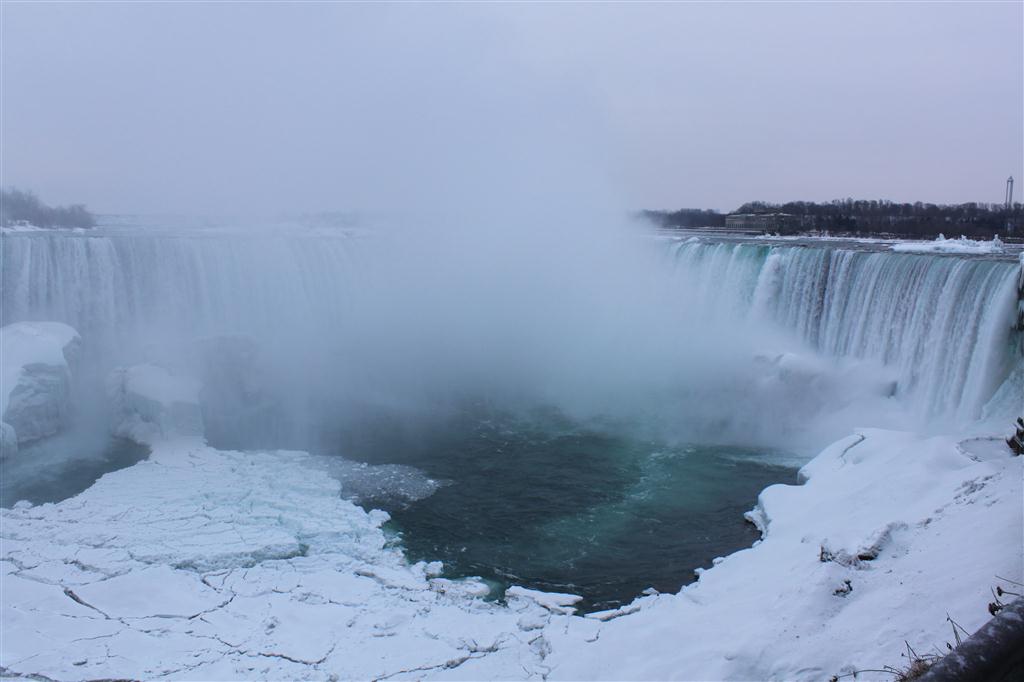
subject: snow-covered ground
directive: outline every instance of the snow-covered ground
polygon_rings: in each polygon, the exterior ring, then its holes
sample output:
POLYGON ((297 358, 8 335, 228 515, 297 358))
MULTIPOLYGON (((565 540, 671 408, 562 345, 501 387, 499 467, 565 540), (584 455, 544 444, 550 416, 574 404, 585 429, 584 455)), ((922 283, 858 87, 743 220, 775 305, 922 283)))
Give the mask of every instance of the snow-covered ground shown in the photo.
POLYGON ((387 514, 364 510, 341 498, 340 484, 316 458, 300 452, 228 452, 211 449, 196 435, 181 435, 194 425, 165 418, 159 404, 180 415, 192 392, 150 368, 126 374, 130 391, 151 401, 141 413, 126 400, 126 415, 162 426, 132 430, 153 445, 150 460, 104 476, 92 488, 65 502, 2 511, 2 585, 0 661, 3 674, 61 679, 170 677, 192 679, 272 678, 413 679, 822 679, 854 670, 900 664, 905 641, 926 650, 950 639, 946 614, 971 631, 988 619, 989 588, 1003 579, 1022 581, 1022 463, 997 439, 928 438, 906 433, 865 429, 834 444, 804 467, 805 485, 766 488, 749 517, 764 531, 764 540, 717 563, 677 595, 650 595, 612 613, 572 615, 574 597, 512 588, 504 605, 484 600, 484 582, 445 580, 438 564, 408 564, 381 527, 387 514))
POLYGON ((391 679, 436 673, 449 678, 456 668, 472 677, 505 678, 543 675, 543 645, 532 646, 554 615, 524 594, 506 608, 472 597, 487 590, 481 583, 435 579, 438 565, 407 565, 380 528, 387 514, 364 511, 339 497, 339 483, 317 467, 308 455, 293 452, 247 453, 214 451, 193 438, 159 443, 147 462, 107 475, 85 493, 59 504, 3 511, 2 665, 8 674, 35 674, 57 679, 178 677, 192 679, 325 677, 391 679))

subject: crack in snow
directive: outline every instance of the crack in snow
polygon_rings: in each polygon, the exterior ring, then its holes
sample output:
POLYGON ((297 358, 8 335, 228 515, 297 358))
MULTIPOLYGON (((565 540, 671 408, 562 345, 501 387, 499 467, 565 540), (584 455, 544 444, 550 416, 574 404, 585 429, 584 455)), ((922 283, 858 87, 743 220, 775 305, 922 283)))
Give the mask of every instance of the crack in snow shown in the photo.
POLYGON ((117 620, 98 608, 88 603, 75 593, 71 588, 63 587, 63 593, 75 602, 99 613, 109 620, 117 620))

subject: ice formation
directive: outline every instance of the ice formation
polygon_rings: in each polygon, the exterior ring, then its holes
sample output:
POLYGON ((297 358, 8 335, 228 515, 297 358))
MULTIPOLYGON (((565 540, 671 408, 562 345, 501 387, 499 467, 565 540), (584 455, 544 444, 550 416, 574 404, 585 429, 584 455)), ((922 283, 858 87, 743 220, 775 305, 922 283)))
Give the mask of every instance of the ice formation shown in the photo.
POLYGON ((3 456, 14 454, 18 443, 35 440, 55 434, 65 426, 70 409, 72 370, 77 356, 80 340, 76 331, 66 324, 51 322, 21 322, 3 326, 0 330, 0 415, 2 416, 3 456))
POLYGON ((962 236, 958 238, 948 238, 940 234, 934 241, 908 241, 895 243, 890 247, 893 251, 902 252, 935 253, 984 254, 995 254, 1002 253, 1004 245, 997 235, 991 241, 977 240, 972 240, 962 236))

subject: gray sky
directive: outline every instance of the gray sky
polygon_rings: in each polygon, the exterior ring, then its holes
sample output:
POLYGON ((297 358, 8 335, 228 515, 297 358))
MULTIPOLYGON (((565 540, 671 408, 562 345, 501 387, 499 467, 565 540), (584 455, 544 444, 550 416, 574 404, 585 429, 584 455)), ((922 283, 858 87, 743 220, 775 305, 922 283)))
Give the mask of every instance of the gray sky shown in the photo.
POLYGON ((50 203, 83 202, 98 211, 209 212, 394 208, 452 204, 472 195, 484 206, 515 202, 596 202, 618 206, 734 208, 745 200, 829 199, 847 196, 940 202, 1001 201, 1007 174, 1024 180, 1024 3, 620 4, 470 4, 18 3, 2 3, 2 183, 34 190, 50 203))

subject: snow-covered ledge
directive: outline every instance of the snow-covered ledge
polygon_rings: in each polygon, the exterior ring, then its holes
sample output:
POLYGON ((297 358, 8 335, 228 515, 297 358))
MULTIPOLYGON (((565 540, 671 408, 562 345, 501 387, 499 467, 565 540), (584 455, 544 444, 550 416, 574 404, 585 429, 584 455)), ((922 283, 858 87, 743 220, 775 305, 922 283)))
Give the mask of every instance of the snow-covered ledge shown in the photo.
POLYGON ((0 457, 16 454, 18 444, 54 435, 66 425, 69 412, 72 370, 76 361, 80 342, 77 332, 70 325, 54 322, 18 322, 0 327, 0 457))

